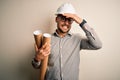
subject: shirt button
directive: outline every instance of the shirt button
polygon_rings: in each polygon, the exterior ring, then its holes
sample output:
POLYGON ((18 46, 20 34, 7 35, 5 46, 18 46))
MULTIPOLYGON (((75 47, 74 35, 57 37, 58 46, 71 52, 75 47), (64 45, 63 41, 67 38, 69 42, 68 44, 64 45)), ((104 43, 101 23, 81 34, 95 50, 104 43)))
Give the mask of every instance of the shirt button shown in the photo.
POLYGON ((61 67, 62 69, 63 65, 61 62, 61 67))

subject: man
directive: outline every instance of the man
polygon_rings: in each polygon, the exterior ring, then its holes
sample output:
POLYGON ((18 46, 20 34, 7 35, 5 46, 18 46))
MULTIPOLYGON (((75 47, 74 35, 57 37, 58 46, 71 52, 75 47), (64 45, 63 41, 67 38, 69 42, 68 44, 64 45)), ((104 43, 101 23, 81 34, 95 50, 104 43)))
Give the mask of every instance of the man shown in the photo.
POLYGON ((43 48, 37 49, 39 48, 35 47, 36 53, 36 54, 32 62, 32 63, 35 68, 39 68, 40 67, 40 63, 45 57, 49 55, 48 66, 46 73, 45 80, 79 80, 79 70, 80 56, 79 54, 80 50, 84 49, 95 50, 100 49, 102 46, 101 42, 93 29, 91 28, 90 27, 85 20, 77 16, 75 10, 71 4, 67 3, 62 5, 58 8, 56 15, 56 18, 57 28, 55 32, 52 35, 51 45, 47 44, 47 43, 41 47, 43 48), (73 34, 69 32, 71 28, 73 21, 74 21, 82 28, 86 35, 86 38, 81 38, 80 35, 76 34, 73 34))

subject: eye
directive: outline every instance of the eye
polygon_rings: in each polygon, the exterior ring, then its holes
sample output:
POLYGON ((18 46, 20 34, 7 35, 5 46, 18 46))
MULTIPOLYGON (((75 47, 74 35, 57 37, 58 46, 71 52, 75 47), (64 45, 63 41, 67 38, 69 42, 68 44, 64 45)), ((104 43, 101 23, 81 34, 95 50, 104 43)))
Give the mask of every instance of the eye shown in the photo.
POLYGON ((71 22, 74 20, 72 18, 68 18, 68 21, 71 22))

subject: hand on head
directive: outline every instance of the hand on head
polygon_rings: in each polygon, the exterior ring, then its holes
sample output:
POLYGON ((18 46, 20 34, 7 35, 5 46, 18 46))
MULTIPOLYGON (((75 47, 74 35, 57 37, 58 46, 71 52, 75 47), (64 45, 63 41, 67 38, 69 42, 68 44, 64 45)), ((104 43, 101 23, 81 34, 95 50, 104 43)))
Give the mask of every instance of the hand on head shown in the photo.
POLYGON ((80 24, 81 23, 83 19, 78 16, 79 15, 69 13, 65 13, 61 15, 66 16, 66 18, 72 18, 76 23, 80 24))

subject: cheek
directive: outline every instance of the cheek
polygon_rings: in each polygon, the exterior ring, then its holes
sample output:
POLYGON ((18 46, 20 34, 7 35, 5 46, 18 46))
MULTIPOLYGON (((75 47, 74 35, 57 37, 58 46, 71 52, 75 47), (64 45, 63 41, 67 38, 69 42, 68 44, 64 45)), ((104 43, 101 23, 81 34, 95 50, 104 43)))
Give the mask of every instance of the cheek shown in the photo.
POLYGON ((64 24, 64 23, 59 21, 58 23, 57 21, 57 25, 60 26, 64 24))

